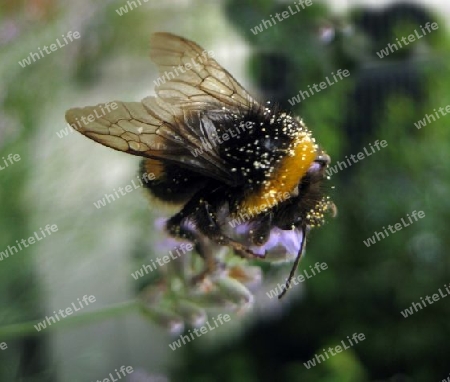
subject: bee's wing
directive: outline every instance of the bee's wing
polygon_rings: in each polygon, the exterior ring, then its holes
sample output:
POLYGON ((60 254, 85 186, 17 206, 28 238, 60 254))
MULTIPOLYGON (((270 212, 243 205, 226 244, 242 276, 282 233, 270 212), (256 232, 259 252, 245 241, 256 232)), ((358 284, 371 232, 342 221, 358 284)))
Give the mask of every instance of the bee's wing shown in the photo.
POLYGON ((257 104, 246 90, 236 81, 230 73, 219 65, 208 53, 195 43, 181 37, 168 33, 156 33, 151 36, 150 47, 150 58, 158 65, 160 78, 156 81, 160 84, 155 89, 158 96, 168 103, 172 103, 182 106, 204 108, 214 104, 223 106, 247 108, 257 104))
POLYGON ((66 121, 75 129, 84 135, 105 146, 131 154, 178 164, 198 173, 217 179, 229 184, 235 183, 226 164, 214 151, 207 151, 202 145, 201 138, 207 138, 206 133, 198 126, 193 126, 188 123, 189 119, 185 111, 174 105, 168 104, 155 97, 148 97, 139 102, 123 102, 117 101, 101 105, 70 109, 66 113, 66 121))
POLYGON ((204 142, 210 142, 213 136, 217 134, 214 124, 209 121, 202 120, 202 114, 207 110, 222 110, 222 112, 251 109, 257 104, 241 85, 205 51, 192 41, 167 33, 155 33, 151 39, 151 58, 158 65, 160 73, 159 84, 156 89, 157 97, 148 97, 139 102, 115 102, 119 106, 114 110, 101 114, 97 111, 106 109, 106 104, 90 107, 70 109, 66 114, 66 121, 84 135, 104 145, 123 152, 178 164, 198 173, 214 178, 229 184, 236 184, 235 174, 230 174, 230 167, 221 157, 215 144, 209 149, 205 149, 204 142))

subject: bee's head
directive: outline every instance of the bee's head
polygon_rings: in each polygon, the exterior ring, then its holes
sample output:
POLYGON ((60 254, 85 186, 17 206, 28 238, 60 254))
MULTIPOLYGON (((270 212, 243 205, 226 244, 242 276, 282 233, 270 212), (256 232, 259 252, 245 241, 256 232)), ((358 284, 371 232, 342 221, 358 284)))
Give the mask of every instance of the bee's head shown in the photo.
POLYGON ((305 174, 300 180, 298 185, 291 194, 294 197, 305 196, 309 188, 314 184, 322 183, 322 182, 327 175, 326 171, 331 161, 330 156, 320 149, 318 149, 316 157, 311 164, 309 168, 305 174))
POLYGON ((330 157, 323 151, 319 148, 313 161, 307 171, 291 194, 291 198, 284 203, 281 207, 280 220, 279 224, 287 230, 289 223, 293 222, 297 226, 305 224, 312 226, 319 225, 323 223, 326 212, 331 210, 334 215, 334 205, 326 195, 325 181, 327 176, 326 171, 331 161, 330 157))
POLYGON ((335 206, 325 194, 326 188, 325 183, 327 176, 326 170, 331 162, 330 156, 320 149, 319 149, 316 157, 305 175, 302 179, 299 185, 299 195, 301 199, 299 203, 302 211, 302 220, 305 219, 307 224, 311 226, 320 225, 324 222, 325 215, 330 212, 334 217, 336 213, 335 206))
POLYGON ((323 179, 326 175, 326 170, 330 164, 331 160, 330 156, 328 155, 323 151, 319 149, 319 150, 315 159, 308 170, 307 174, 313 174, 317 173, 321 175, 323 179))

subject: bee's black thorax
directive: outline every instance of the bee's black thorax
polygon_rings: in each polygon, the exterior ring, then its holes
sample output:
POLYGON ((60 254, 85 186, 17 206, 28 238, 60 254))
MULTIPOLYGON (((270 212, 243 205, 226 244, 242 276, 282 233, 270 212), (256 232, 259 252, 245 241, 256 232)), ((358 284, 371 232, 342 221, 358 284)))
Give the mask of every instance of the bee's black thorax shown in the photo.
POLYGON ((222 143, 219 147, 220 156, 224 158, 231 166, 230 171, 236 174, 239 184, 251 188, 257 187, 275 171, 277 163, 286 155, 286 151, 295 137, 299 122, 289 115, 279 111, 277 107, 253 107, 247 110, 221 110, 207 112, 207 116, 215 124, 217 137, 222 139, 222 143))

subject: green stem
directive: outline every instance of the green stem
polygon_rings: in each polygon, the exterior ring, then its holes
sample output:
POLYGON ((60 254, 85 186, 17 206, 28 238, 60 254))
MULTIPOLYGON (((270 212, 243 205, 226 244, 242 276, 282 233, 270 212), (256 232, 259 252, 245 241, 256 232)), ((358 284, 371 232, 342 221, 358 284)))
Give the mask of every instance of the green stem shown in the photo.
POLYGON ((115 304, 100 310, 89 312, 88 313, 69 316, 56 323, 50 325, 45 329, 39 331, 33 326, 44 320, 7 325, 7 326, 0 327, 0 338, 3 339, 32 335, 37 335, 64 328, 68 328, 84 324, 107 319, 136 310, 141 307, 141 303, 137 300, 131 300, 126 302, 115 304))

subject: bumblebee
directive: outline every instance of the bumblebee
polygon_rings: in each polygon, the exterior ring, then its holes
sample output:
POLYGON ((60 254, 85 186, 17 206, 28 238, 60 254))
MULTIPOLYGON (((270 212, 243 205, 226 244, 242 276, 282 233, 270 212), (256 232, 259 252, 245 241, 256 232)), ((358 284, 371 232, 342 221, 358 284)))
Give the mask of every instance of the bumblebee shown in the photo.
POLYGON ((140 174, 154 174, 145 186, 149 193, 160 200, 178 206, 178 212, 167 220, 166 229, 171 236, 192 241, 205 261, 205 275, 216 269, 213 246, 230 246, 237 255, 247 258, 263 258, 274 249, 295 252, 295 261, 280 298, 287 291, 305 247, 306 236, 311 227, 322 224, 326 213, 335 207, 325 194, 323 184, 330 158, 316 143, 303 121, 269 103, 260 104, 223 68, 196 43, 170 33, 154 33, 151 38, 150 58, 158 65, 160 75, 155 96, 146 97, 140 102, 114 102, 115 107, 95 118, 98 109, 104 111, 107 104, 67 110, 66 121, 85 136, 107 147, 142 157, 140 174))

